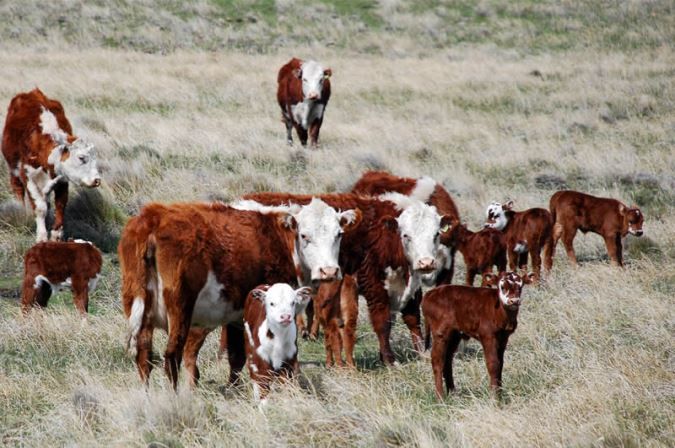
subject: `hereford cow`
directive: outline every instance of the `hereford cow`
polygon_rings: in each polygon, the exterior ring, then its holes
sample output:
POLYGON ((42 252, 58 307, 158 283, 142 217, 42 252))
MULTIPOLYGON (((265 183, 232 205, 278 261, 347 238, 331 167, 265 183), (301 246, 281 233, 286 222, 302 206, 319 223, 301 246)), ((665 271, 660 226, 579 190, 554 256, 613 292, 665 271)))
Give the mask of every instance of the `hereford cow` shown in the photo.
POLYGON ((539 281, 541 274, 541 251, 544 250, 544 267, 547 272, 552 268, 553 242, 552 236, 553 224, 553 219, 548 210, 540 208, 533 208, 523 211, 517 212, 513 210, 513 200, 503 204, 495 202, 488 206, 486 212, 486 226, 503 232, 506 243, 510 270, 515 271, 517 267, 526 270, 528 261, 528 252, 532 260, 533 269, 536 281, 539 281))
POLYGON ((286 125, 288 145, 292 145, 292 128, 295 127, 302 146, 307 146, 308 131, 312 146, 316 147, 318 143, 319 133, 327 104, 331 95, 330 78, 332 72, 330 68, 325 68, 319 63, 313 60, 305 61, 293 58, 279 70, 277 81, 278 81, 277 99, 282 112, 282 119, 286 125))
POLYGON ((622 238, 629 234, 640 237, 643 233, 644 215, 637 206, 628 207, 615 199, 595 197, 584 193, 573 191, 558 191, 550 198, 550 210, 554 220, 553 239, 553 251, 561 236, 569 259, 575 267, 577 263, 573 243, 577 231, 597 233, 603 237, 612 264, 623 266, 622 243, 622 238))
MULTIPOLYGON (((432 283, 439 264, 444 260, 440 254, 439 241, 450 220, 447 216, 441 217, 433 206, 429 206, 415 199, 395 193, 389 193, 389 200, 365 197, 360 195, 344 193, 317 195, 324 201, 336 209, 357 208, 361 210, 363 218, 359 228, 343 238, 340 250, 340 265, 344 273, 356 275, 359 292, 365 296, 373 329, 378 336, 381 359, 388 365, 395 361, 389 342, 392 323, 396 312, 401 312, 403 320, 410 330, 414 347, 419 351, 424 350, 420 323, 419 296, 415 295, 423 283, 432 283)), ((294 203, 307 204, 314 196, 283 193, 258 193, 244 196, 245 199, 271 205, 294 203)), ((343 341, 348 361, 352 358, 354 340, 343 341)), ((355 328, 344 329, 345 334, 354 335, 355 328)), ((346 319, 343 315, 344 323, 356 321, 352 318, 346 319)), ((358 297, 351 297, 353 303, 358 297)))
POLYGON ((217 326, 225 325, 228 333, 228 358, 231 366, 230 381, 236 381, 244 364, 244 340, 242 316, 245 297, 255 286, 263 283, 296 282, 305 283, 336 280, 340 274, 338 263, 339 240, 343 232, 348 235, 357 224, 358 214, 352 210, 339 213, 317 200, 301 208, 277 207, 275 211, 258 212, 237 210, 222 204, 151 204, 143 208, 139 216, 131 219, 125 227, 118 249, 122 274, 122 302, 130 325, 129 348, 136 348, 136 361, 141 379, 147 382, 151 369, 152 332, 155 327, 168 331, 169 337, 165 357, 165 369, 175 389, 177 385, 178 371, 184 354, 190 382, 194 384, 198 380, 197 355, 208 333, 217 326), (302 241, 297 230, 301 229, 314 237, 312 241, 302 241))
MULTIPOLYGON (((460 217, 458 210, 452 198, 442 185, 427 176, 416 179, 396 176, 384 171, 369 171, 364 173, 352 188, 351 192, 373 196, 379 196, 391 192, 397 192, 414 198, 435 207, 441 215, 447 216, 453 220, 459 221, 460 217)), ((439 266, 440 270, 436 280, 437 284, 450 284, 454 273, 454 259, 456 250, 451 239, 449 239, 449 232, 446 232, 440 242, 448 247, 449 252, 446 256, 448 261, 448 266, 439 266)))
POLYGON ((36 244, 27 251, 24 258, 24 277, 22 291, 22 309, 25 314, 36 304, 42 307, 46 307, 51 294, 62 289, 70 289, 73 293, 75 306, 84 318, 88 310, 89 295, 94 289, 98 281, 102 264, 101 252, 89 242, 81 240, 75 240, 70 242, 44 242, 36 244))
POLYGON ((517 328, 517 317, 520 304, 523 283, 531 283, 534 279, 534 273, 523 277, 511 272, 505 272, 497 276, 485 276, 494 280, 497 288, 478 288, 455 285, 443 285, 426 293, 422 302, 422 309, 432 337, 431 359, 437 398, 442 399, 446 392, 443 387, 444 380, 448 392, 455 389, 452 366, 454 355, 461 340, 469 337, 479 340, 483 349, 492 389, 497 391, 501 388, 504 354, 509 337, 517 328))
POLYGON ((46 241, 49 237, 46 223, 49 195, 54 190, 55 202, 55 220, 51 233, 51 240, 61 240, 64 214, 68 196, 68 181, 87 187, 98 187, 101 181, 93 152, 93 146, 73 135, 72 129, 60 102, 48 98, 37 88, 30 92, 16 95, 9 104, 2 141, 2 151, 9 167, 11 186, 17 198, 23 203, 26 192, 36 215, 37 242, 46 241))
POLYGON ((245 349, 250 376, 254 387, 254 400, 265 403, 271 380, 276 376, 291 377, 298 371, 297 352, 297 329, 295 323, 295 316, 297 312, 305 307, 310 302, 312 289, 306 286, 294 291, 290 285, 283 283, 271 285, 261 285, 252 290, 247 297, 244 307, 245 349))

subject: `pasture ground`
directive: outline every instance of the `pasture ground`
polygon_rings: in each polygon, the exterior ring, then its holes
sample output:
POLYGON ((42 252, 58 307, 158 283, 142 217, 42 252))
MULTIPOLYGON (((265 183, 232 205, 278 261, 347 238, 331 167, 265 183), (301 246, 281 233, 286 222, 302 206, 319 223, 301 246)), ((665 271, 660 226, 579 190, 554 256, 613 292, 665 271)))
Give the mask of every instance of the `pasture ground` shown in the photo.
MULTIPOLYGON (((12 200, 5 163, 0 171, 0 445, 221 446, 335 446, 672 446, 675 442, 675 57, 675 11, 668 1, 612 3, 604 8, 597 2, 419 2, 352 0, 320 3, 254 0, 201 2, 54 2, 9 2, 0 6, 5 18, 0 25, 0 121, 13 94, 37 87, 63 103, 76 132, 95 142, 105 184, 97 191, 72 191, 66 232, 93 240, 106 251, 103 279, 91 300, 90 320, 81 323, 67 293, 53 297, 48 310, 21 319, 18 304, 23 254, 34 241, 34 222, 12 200), (517 209, 544 206, 555 189, 568 187, 639 204, 646 215, 646 237, 626 239, 626 270, 610 268, 600 236, 578 236, 576 242, 581 268, 572 270, 559 247, 552 274, 541 288, 529 288, 506 356, 504 401, 497 403, 488 394, 486 369, 479 345, 472 341, 455 363, 457 393, 441 404, 434 399, 429 359, 416 358, 403 323, 397 322, 393 338, 401 366, 386 369, 377 362, 377 341, 362 309, 358 335, 356 372, 323 368, 323 342, 301 342, 300 353, 304 373, 299 386, 277 391, 263 414, 252 401, 250 383, 236 390, 224 387, 228 366, 216 359, 217 336, 210 336, 200 356, 203 384, 196 390, 173 393, 161 369, 154 370, 149 393, 141 386, 132 360, 124 352, 126 328, 119 301, 119 271, 114 249, 123 221, 148 201, 231 199, 247 191, 333 192, 348 189, 363 170, 384 168, 402 175, 431 175, 451 191, 469 228, 479 227, 485 206, 493 200, 515 199, 517 209), (333 96, 326 113, 319 151, 288 147, 274 96, 276 71, 292 55, 315 57, 333 67, 333 96)), ((161 353, 166 338, 157 331, 155 349, 161 353)), ((465 276, 460 262, 457 283, 465 276)))

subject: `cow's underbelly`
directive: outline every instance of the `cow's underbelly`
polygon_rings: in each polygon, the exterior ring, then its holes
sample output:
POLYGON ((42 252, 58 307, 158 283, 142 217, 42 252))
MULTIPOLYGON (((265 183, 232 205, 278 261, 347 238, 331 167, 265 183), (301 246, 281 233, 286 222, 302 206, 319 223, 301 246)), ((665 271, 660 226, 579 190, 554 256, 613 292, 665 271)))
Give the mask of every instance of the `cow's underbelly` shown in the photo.
POLYGON ((309 125, 317 119, 323 118, 324 105, 319 103, 304 101, 291 106, 291 110, 294 121, 300 124, 304 129, 308 129, 309 125))
POLYGON ((219 283, 213 272, 209 271, 207 278, 207 282, 199 293, 193 312, 191 325, 194 326, 212 328, 235 321, 242 318, 243 314, 243 310, 235 310, 234 306, 231 302, 227 301, 223 293, 223 285, 219 283))

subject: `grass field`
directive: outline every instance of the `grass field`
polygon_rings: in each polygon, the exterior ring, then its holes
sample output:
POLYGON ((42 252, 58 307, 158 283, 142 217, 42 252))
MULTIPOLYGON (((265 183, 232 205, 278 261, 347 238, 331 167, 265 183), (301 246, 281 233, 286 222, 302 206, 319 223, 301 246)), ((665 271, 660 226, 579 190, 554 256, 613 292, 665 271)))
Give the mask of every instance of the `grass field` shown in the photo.
MULTIPOLYGON (((246 0, 131 2, 0 2, 0 119, 4 123, 5 106, 16 93, 38 86, 48 95, 62 101, 76 133, 96 143, 104 184, 97 191, 72 191, 65 232, 95 241, 105 252, 104 276, 90 302, 91 316, 84 324, 75 313, 69 293, 53 297, 48 310, 21 318, 18 303, 23 253, 34 241, 34 221, 12 200, 6 165, 0 164, 0 347, 0 444, 11 446, 309 446, 674 446, 675 438, 675 7, 668 1, 594 2, 341 0, 334 2, 246 0), (481 347, 473 341, 455 362, 457 393, 440 404, 434 398, 429 360, 416 358, 403 323, 396 323, 393 346, 402 365, 387 369, 377 362, 377 342, 363 311, 360 317, 356 372, 324 369, 323 342, 300 342, 303 375, 298 386, 276 391, 263 414, 252 401, 250 383, 239 389, 224 388, 228 366, 216 359, 217 337, 211 336, 201 353, 202 385, 193 392, 183 385, 175 396, 160 368, 153 372, 150 390, 146 392, 124 347, 126 328, 119 301, 119 271, 114 248, 123 223, 147 201, 230 199, 249 191, 329 192, 347 190, 363 171, 372 167, 410 176, 431 175, 451 191, 469 228, 478 228, 489 201, 514 199, 517 209, 545 205, 556 189, 572 188, 639 204, 646 216, 645 237, 626 239, 627 269, 610 268, 600 236, 577 236, 580 269, 571 268, 559 248, 552 274, 541 288, 527 288, 517 327, 506 353, 504 401, 497 403, 490 396, 481 347), (318 151, 285 146, 285 130, 274 98, 276 70, 293 55, 321 60, 333 68, 333 96, 327 110, 318 151)), ((165 336, 154 341, 161 353, 165 336)))

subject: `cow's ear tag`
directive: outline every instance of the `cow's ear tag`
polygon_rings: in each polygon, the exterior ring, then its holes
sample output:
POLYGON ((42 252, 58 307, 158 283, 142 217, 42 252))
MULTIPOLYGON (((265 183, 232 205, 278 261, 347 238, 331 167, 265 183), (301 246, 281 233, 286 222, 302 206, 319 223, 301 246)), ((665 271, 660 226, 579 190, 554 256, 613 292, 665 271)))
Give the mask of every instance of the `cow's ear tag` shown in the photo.
POLYGON ((447 224, 440 228, 440 232, 443 233, 447 232, 451 227, 451 225, 449 224, 447 224))

